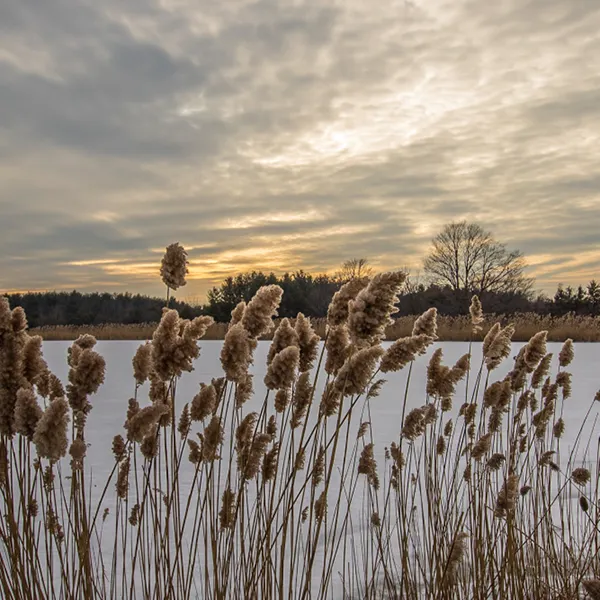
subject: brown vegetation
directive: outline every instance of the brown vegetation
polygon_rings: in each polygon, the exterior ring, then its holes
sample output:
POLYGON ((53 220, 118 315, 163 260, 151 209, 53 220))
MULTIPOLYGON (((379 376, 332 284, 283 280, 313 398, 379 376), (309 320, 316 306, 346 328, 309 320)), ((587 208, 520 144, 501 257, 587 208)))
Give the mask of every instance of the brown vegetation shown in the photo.
MULTIPOLYGON (((517 341, 528 341, 538 330, 547 330, 549 341, 563 342, 569 338, 577 342, 600 342, 600 317, 571 315, 556 317, 531 313, 525 313, 508 316, 500 315, 487 315, 481 325, 481 331, 473 335, 472 330, 471 319, 468 315, 455 317, 449 316, 438 316, 437 321, 439 341, 481 341, 495 322, 514 324, 515 330, 512 340, 517 341)), ((83 334, 91 334, 99 340, 150 340, 158 323, 131 324, 113 324, 82 326, 51 326, 32 328, 29 333, 40 336, 45 340, 74 340, 83 334)), ((386 340, 392 341, 410 335, 416 316, 402 316, 394 319, 394 323, 386 327, 386 340)), ((215 323, 208 328, 204 340, 223 340, 227 331, 228 325, 224 323, 215 323)), ((326 319, 311 319, 312 324, 317 334, 325 338, 326 319)), ((260 339, 271 339, 268 334, 260 339)), ((275 319, 276 326, 280 321, 275 319)))
POLYGON ((0 299, 0 585, 2 598, 171 599, 208 598, 329 599, 335 590, 341 599, 503 600, 507 598, 574 598, 597 595, 600 578, 599 452, 583 425, 595 422, 600 393, 591 399, 582 426, 567 432, 563 414, 570 409, 572 344, 568 339, 556 357, 547 352, 548 332, 538 330, 512 360, 511 371, 501 378, 495 369, 512 355, 511 343, 518 324, 481 324, 479 302, 473 301, 470 320, 462 319, 460 331, 483 337, 481 361, 472 361, 472 348, 453 365, 446 365, 439 346, 429 359, 422 400, 410 411, 412 365, 444 330, 435 310, 392 325, 399 341, 386 349, 381 344, 404 275, 388 272, 375 277, 358 290, 350 284, 339 295, 345 305, 330 309, 325 344, 320 345, 309 321, 302 317, 273 324, 282 293, 277 286, 262 287, 251 301, 234 309, 234 324, 224 332, 220 371, 201 383, 195 398, 181 398, 177 382, 199 356, 198 340, 210 332, 210 316, 186 321, 174 310, 165 311, 148 344, 141 344, 132 361, 131 399, 123 395, 122 430, 113 432, 113 468, 106 482, 95 481, 87 460, 88 419, 93 419, 93 397, 104 381, 105 363, 91 334, 80 335, 68 349, 68 384, 63 388, 44 360, 40 340, 29 334, 24 312, 0 299), (272 338, 264 392, 249 405, 255 385, 250 368, 260 336, 272 338), (371 419, 372 404, 394 399, 399 417, 393 439, 383 439, 371 419), (380 373, 405 369, 405 384, 386 399, 377 397, 386 383, 380 373))

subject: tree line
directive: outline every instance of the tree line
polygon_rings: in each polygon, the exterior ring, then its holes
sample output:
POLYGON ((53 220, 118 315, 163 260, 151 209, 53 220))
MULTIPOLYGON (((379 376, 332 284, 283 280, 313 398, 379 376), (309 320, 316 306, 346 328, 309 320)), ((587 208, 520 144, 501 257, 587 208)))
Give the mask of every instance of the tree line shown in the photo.
MULTIPOLYGON (((330 300, 343 282, 337 276, 313 275, 302 271, 280 275, 256 271, 229 277, 209 291, 207 304, 194 306, 174 298, 170 298, 169 307, 177 309, 185 319, 205 314, 212 316, 219 322, 227 322, 232 309, 242 300, 249 301, 261 285, 276 284, 285 289, 279 313, 281 317, 294 317, 299 311, 310 317, 325 317, 330 300)), ((11 307, 21 306, 26 310, 30 327, 65 325, 94 325, 106 323, 136 324, 159 321, 166 299, 127 293, 82 293, 74 291, 8 294, 11 307)), ((527 295, 519 292, 482 292, 481 298, 485 311, 506 314, 529 312, 557 316, 573 313, 579 315, 600 315, 600 285, 594 280, 587 285, 575 288, 559 286, 553 297, 527 295)), ((431 307, 436 307, 441 315, 459 315, 468 312, 468 303, 449 286, 414 284, 409 280, 400 297, 398 316, 420 314, 431 307)))
MULTIPOLYGON (((410 275, 403 289, 398 316, 420 314, 431 307, 436 307, 440 314, 454 316, 467 313, 473 293, 480 297, 486 312, 509 314, 529 312, 559 316, 571 313, 582 315, 600 315, 600 286, 595 280, 576 288, 559 286, 553 297, 534 294, 534 279, 526 275, 527 262, 520 251, 510 249, 477 224, 461 221, 447 224, 432 240, 430 250, 423 262, 424 279, 410 275)), ((354 258, 345 262, 335 274, 311 274, 301 270, 281 275, 254 271, 227 277, 221 284, 210 289, 205 304, 193 305, 170 297, 169 306, 177 309, 185 319, 207 313, 220 323, 229 321, 230 313, 240 301, 249 301, 262 285, 278 284, 284 292, 279 313, 280 317, 294 317, 299 311, 310 317, 325 317, 332 297, 343 284, 353 278, 373 275, 374 271, 366 258, 354 258)), ((166 299, 140 295, 100 293, 84 294, 74 291, 15 294, 8 296, 11 306, 21 306, 26 310, 31 326, 50 325, 80 325, 110 323, 134 324, 159 321, 166 299)), ((163 279, 179 266, 187 274, 187 252, 178 244, 171 244, 170 260, 160 266, 163 279)), ((175 290, 184 283, 173 281, 169 287, 175 290)))

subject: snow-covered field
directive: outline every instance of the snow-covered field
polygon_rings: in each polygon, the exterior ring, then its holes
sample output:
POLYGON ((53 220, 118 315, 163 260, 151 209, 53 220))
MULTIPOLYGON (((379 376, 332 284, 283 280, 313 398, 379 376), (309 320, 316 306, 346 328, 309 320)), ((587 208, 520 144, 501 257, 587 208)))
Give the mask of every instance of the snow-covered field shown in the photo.
MULTIPOLYGON (((86 432, 90 446, 87 459, 94 470, 96 480, 102 481, 102 475, 112 469, 113 461, 110 446, 113 435, 122 433, 128 399, 133 395, 134 389, 131 360, 140 342, 130 341, 99 341, 96 348, 107 362, 106 379, 98 393, 90 398, 93 406, 86 432)), ((564 448, 568 448, 570 440, 574 439, 596 393, 600 388, 600 344, 575 344, 575 358, 569 369, 573 374, 573 395, 565 403, 564 417, 566 426, 564 448)), ((371 419, 376 438, 376 449, 381 457, 385 446, 398 439, 401 427, 402 403, 408 370, 385 375, 386 382, 379 396, 371 401, 371 419)), ((195 371, 184 374, 178 385, 177 394, 178 410, 197 393, 200 382, 210 383, 211 378, 223 376, 219 356, 222 341, 203 341, 201 354, 195 363, 195 371)), ((459 342, 446 342, 433 345, 425 356, 420 357, 413 366, 407 409, 422 405, 425 400, 426 370, 429 357, 436 347, 442 347, 445 364, 452 364, 468 350, 468 344, 459 342)), ((263 381, 269 342, 259 342, 253 367, 255 395, 246 405, 247 410, 255 409, 263 401, 266 390, 263 381)), ((70 342, 45 342, 43 347, 44 355, 52 371, 65 383, 67 375, 66 353, 70 342)), ((512 361, 508 360, 492 373, 491 381, 501 379, 511 367, 512 361)), ((599 412, 595 408, 588 418, 582 438, 587 440, 599 412)), ((481 344, 474 344, 472 366, 478 367, 481 360, 481 344)), ((562 344, 548 343, 548 351, 554 353, 553 369, 562 344)), ((464 397, 464 382, 458 386, 456 398, 464 397)), ((145 387, 137 393, 143 407, 145 387)), ((513 346, 514 355, 522 345, 516 342, 513 346)), ((454 412, 458 411, 461 402, 455 401, 454 412)), ((600 425, 596 430, 600 435, 600 425)))
MULTIPOLYGON (((114 464, 111 448, 112 437, 118 433, 124 434, 123 426, 128 402, 134 391, 131 360, 141 342, 112 341, 98 342, 96 349, 107 360, 106 380, 96 395, 90 398, 93 406, 86 430, 87 441, 90 445, 86 460, 92 470, 97 494, 102 487, 114 464)), ((600 344, 583 344, 575 344, 575 358, 568 370, 573 373, 572 397, 565 401, 563 416, 566 427, 561 447, 561 456, 568 457, 583 423, 580 447, 575 448, 578 466, 595 458, 600 428, 597 418, 600 403, 595 403, 590 410, 595 394, 600 388, 600 344)), ((370 416, 375 444, 375 455, 380 471, 384 462, 384 450, 391 442, 398 441, 401 429, 402 407, 408 369, 385 375, 386 382, 379 396, 370 400, 370 416)), ((223 376, 219 358, 222 341, 206 341, 201 343, 201 355, 195 363, 195 370, 183 376, 177 386, 177 415, 185 402, 189 402, 198 391, 200 382, 210 383, 211 378, 223 376)), ((425 356, 420 357, 413 366, 408 397, 407 411, 425 403, 426 370, 429 358, 435 348, 442 347, 445 364, 451 365, 468 351, 468 343, 447 342, 433 345, 425 356)), ((269 342, 260 342, 257 348, 253 367, 255 395, 244 407, 245 413, 256 409, 262 404, 266 390, 263 381, 269 342)), ((43 347, 44 355, 52 371, 65 383, 68 368, 66 362, 68 342, 46 342, 43 347)), ((182 492, 190 488, 193 466, 184 461, 180 478, 182 492)), ((451 415, 455 416, 465 397, 465 382, 458 386, 451 415)), ((512 360, 508 360, 491 374, 490 382, 501 379, 512 366, 512 360)), ((473 346, 472 378, 481 364, 481 343, 473 346)), ((548 343, 548 351, 554 353, 552 373, 556 372, 558 354, 562 344, 548 343)), ((143 386, 137 394, 142 407, 150 402, 146 398, 147 387, 143 386)), ((114 494, 110 494, 110 499, 102 505, 111 507, 114 503, 114 494)), ((523 344, 514 343, 513 357, 523 344)), ((199 430, 198 424, 194 424, 192 431, 199 430)), ((360 504, 351 512, 360 511, 360 504)))

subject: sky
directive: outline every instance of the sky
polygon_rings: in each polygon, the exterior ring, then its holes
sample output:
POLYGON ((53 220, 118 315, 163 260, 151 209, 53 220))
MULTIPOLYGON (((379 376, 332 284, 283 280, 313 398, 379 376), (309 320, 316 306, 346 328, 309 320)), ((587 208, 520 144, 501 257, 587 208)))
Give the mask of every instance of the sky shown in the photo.
POLYGON ((576 285, 600 277, 600 2, 596 0, 197 0, 0 0, 0 291, 67 289, 163 294, 158 268, 165 246, 177 240, 188 249, 191 264, 188 282, 177 297, 197 298, 226 277, 246 270, 332 272, 346 259, 365 256, 377 270, 407 268, 418 274, 432 237, 448 222, 464 219, 478 223, 509 247, 524 252, 537 288, 551 294, 559 282, 576 285))

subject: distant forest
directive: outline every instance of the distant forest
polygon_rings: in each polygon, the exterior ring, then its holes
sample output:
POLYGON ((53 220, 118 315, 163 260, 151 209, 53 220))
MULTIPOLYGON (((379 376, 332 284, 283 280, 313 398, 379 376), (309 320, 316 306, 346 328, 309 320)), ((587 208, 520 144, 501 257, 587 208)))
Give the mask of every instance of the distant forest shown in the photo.
MULTIPOLYGON (((171 298, 169 306, 177 309, 185 319, 204 314, 212 315, 217 322, 228 322, 231 311, 240 300, 249 301, 261 285, 276 284, 283 288, 284 294, 279 313, 280 317, 294 317, 299 311, 310 317, 325 317, 330 300, 345 280, 341 276, 313 275, 301 271, 280 276, 258 272, 245 273, 225 279, 222 284, 210 289, 205 305, 193 305, 171 298)), ((59 325, 85 325, 109 323, 135 324, 159 321, 166 299, 126 293, 82 293, 74 291, 15 294, 8 295, 11 307, 22 306, 25 310, 31 327, 59 325)), ((530 292, 479 292, 485 312, 508 314, 530 312, 560 316, 570 313, 582 315, 600 315, 600 285, 593 280, 587 285, 576 288, 559 286, 553 297, 535 296, 530 292)), ((420 314, 431 307, 436 307, 440 314, 450 315, 466 314, 472 291, 455 290, 448 286, 417 284, 409 280, 402 293, 398 315, 420 314)))

